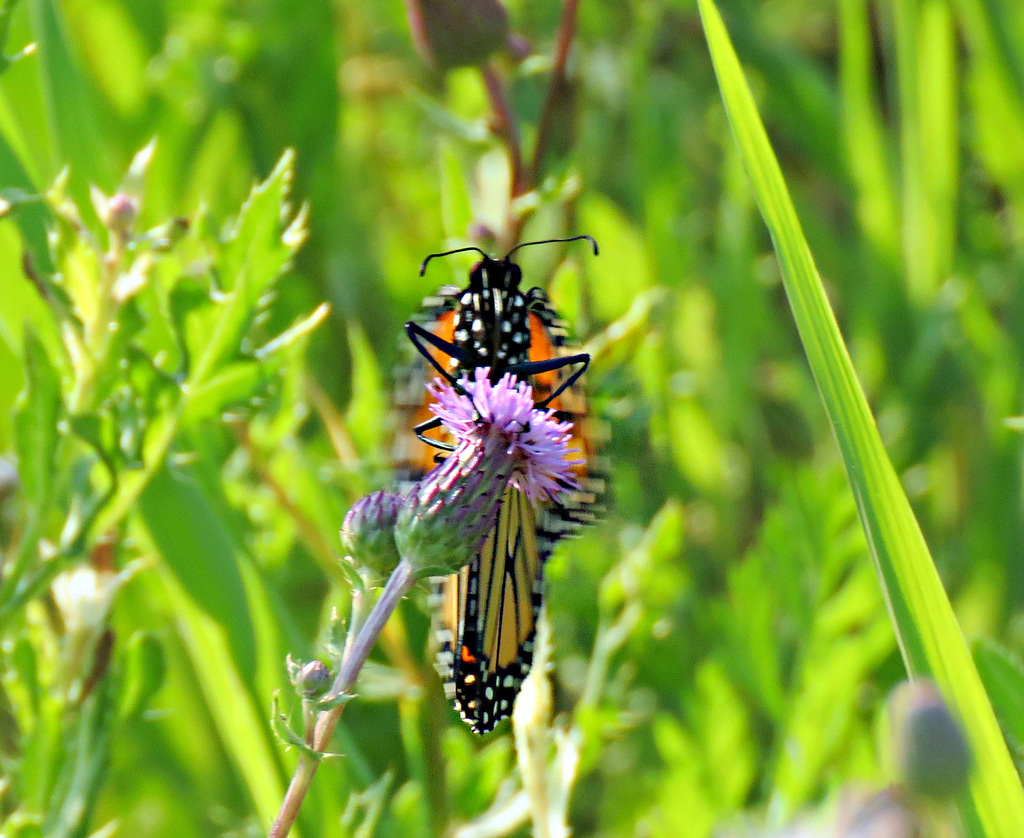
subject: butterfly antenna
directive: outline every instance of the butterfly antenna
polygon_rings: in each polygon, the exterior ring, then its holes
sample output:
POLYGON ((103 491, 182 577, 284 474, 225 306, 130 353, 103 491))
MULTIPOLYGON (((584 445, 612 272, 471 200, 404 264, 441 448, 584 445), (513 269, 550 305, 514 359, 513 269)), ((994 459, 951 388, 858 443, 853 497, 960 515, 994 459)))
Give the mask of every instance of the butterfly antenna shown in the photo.
POLYGON ((428 264, 431 259, 442 257, 462 252, 475 251, 487 258, 487 254, 479 248, 474 246, 468 246, 443 252, 430 254, 423 261, 419 270, 419 275, 422 277, 425 273, 428 264))
POLYGON ((599 254, 598 244, 594 238, 588 235, 581 235, 568 238, 560 238, 534 241, 522 243, 512 248, 503 259, 507 260, 518 250, 527 246, 552 243, 563 243, 572 242, 580 240, 586 240, 590 242, 595 256, 599 254))

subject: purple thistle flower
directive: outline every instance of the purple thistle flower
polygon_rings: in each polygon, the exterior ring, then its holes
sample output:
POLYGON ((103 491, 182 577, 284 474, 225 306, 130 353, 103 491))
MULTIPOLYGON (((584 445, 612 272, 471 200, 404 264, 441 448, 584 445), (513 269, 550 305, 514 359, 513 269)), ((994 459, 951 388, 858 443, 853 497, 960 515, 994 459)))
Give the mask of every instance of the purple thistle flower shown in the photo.
POLYGON ((556 500, 559 494, 578 487, 571 468, 577 461, 568 447, 572 425, 555 419, 553 410, 535 409, 531 386, 507 374, 494 385, 489 381, 489 368, 476 368, 473 379, 460 382, 463 393, 438 380, 427 386, 438 402, 430 408, 455 438, 456 449, 413 487, 399 513, 394 536, 400 553, 422 576, 450 574, 470 562, 493 525, 505 490, 511 484, 533 501, 556 500))
POLYGON ((492 436, 508 444, 507 454, 514 462, 511 483, 533 501, 553 500, 566 491, 579 487, 570 467, 581 462, 567 446, 571 438, 572 423, 557 421, 554 409, 535 409, 531 386, 507 373, 495 384, 490 383, 488 367, 475 368, 475 380, 460 381, 464 394, 436 378, 427 388, 437 401, 429 407, 461 444, 467 442, 484 443, 492 436))

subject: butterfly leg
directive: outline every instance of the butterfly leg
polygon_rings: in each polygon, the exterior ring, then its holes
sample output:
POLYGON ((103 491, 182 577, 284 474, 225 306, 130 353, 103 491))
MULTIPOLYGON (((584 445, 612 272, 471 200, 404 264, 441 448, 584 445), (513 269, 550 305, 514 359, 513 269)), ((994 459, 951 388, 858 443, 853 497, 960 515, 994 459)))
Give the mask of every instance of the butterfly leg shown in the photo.
POLYGON ((417 438, 431 447, 444 451, 455 451, 456 445, 435 439, 426 435, 427 431, 436 429, 441 426, 441 422, 438 417, 434 417, 415 426, 413 430, 417 438))
POLYGON ((445 370, 424 344, 424 341, 454 359, 460 366, 465 367, 465 355, 459 347, 440 338, 413 321, 408 321, 405 326, 407 335, 417 350, 431 365, 438 373, 456 392, 469 398, 475 409, 479 411, 471 395, 456 379, 451 373, 445 370))
POLYGON ((587 370, 590 360, 590 356, 587 352, 543 361, 532 361, 510 366, 507 371, 518 377, 519 375, 531 376, 546 372, 554 371, 578 365, 578 369, 574 370, 550 395, 536 405, 537 408, 544 408, 561 393, 576 382, 587 370))
POLYGON ((446 370, 442 366, 425 345, 429 344, 462 364, 464 360, 463 352, 455 345, 438 337, 412 320, 405 324, 406 334, 417 350, 439 374, 444 379, 458 391, 462 391, 455 378, 446 370))

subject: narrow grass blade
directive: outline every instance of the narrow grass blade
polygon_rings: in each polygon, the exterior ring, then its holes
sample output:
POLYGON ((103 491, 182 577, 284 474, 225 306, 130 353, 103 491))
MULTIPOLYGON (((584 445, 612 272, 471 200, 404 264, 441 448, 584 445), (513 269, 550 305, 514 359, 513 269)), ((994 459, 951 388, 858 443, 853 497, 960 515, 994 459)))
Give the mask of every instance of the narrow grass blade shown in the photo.
POLYGON ((995 837, 1024 834, 1024 793, 990 704, 907 498, 884 448, 844 344, 780 170, 729 37, 713 0, 699 0, 700 12, 728 117, 762 214, 773 239, 788 297, 814 377, 838 442, 908 671, 914 676, 933 676, 962 720, 971 743, 976 765, 968 792, 963 796, 961 809, 970 833, 995 837))
POLYGON ((921 301, 929 300, 952 269, 958 177, 957 99, 954 30, 951 10, 945 0, 931 0, 923 4, 914 0, 898 0, 893 4, 896 41, 896 59, 899 93, 903 182, 903 240, 907 282, 912 296, 921 301))
POLYGON ((73 193, 81 205, 88 206, 86 184, 93 183, 109 186, 102 142, 90 100, 91 90, 73 56, 60 4, 50 0, 31 0, 29 6, 34 34, 38 41, 42 80, 52 143, 60 162, 71 165, 73 193))
POLYGON ((277 751, 267 735, 270 726, 253 705, 246 677, 239 672, 227 636, 220 625, 205 612, 181 586, 177 577, 166 567, 159 567, 159 572, 167 600, 177 617, 176 623, 222 743, 250 793, 254 810, 262 823, 269 824, 276 813, 276 808, 284 792, 285 783, 277 751))
POLYGON ((843 128, 852 181, 857 190, 857 214, 862 228, 873 249, 883 255, 887 261, 897 264, 899 254, 899 211, 895 187, 888 163, 889 152, 875 84, 868 0, 840 0, 840 83, 843 102, 843 128))
POLYGON ((223 629, 235 665, 248 682, 254 677, 256 660, 252 621, 230 531, 212 510, 197 483, 185 468, 173 473, 166 465, 155 471, 149 483, 138 499, 138 507, 148 531, 167 566, 199 607, 223 629))

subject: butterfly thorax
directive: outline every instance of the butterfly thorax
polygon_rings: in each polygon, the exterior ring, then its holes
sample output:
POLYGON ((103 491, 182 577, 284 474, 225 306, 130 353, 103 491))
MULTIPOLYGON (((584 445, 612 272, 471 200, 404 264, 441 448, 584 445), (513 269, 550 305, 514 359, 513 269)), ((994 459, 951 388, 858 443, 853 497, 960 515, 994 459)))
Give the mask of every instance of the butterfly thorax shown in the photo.
POLYGON ((463 363, 452 358, 452 371, 487 366, 491 368, 491 377, 495 382, 509 366, 527 361, 529 357, 530 336, 529 321, 529 300, 520 290, 521 272, 519 266, 509 260, 495 260, 486 257, 471 270, 469 283, 459 298, 455 313, 454 343, 463 354, 463 363))

